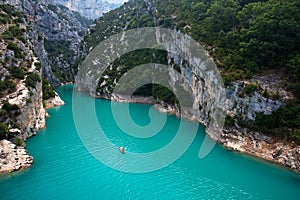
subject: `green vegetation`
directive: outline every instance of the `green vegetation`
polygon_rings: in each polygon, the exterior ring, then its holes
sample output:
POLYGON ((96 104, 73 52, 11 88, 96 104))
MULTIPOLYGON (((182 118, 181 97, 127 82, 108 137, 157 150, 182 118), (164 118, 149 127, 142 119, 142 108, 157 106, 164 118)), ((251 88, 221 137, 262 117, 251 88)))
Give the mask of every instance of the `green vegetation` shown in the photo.
POLYGON ((1 119, 3 120, 2 116, 3 117, 7 119, 13 118, 18 116, 20 114, 20 110, 18 106, 19 105, 14 104, 12 105, 6 101, 2 102, 3 104, 3 105, 0 111, 1 116, 0 120, 1 119))
POLYGON ((23 43, 24 41, 25 40, 23 36, 24 34, 24 30, 22 30, 18 27, 20 26, 12 25, 14 26, 11 26, 6 30, 3 32, 2 37, 3 39, 7 39, 12 40, 15 38, 16 38, 22 41, 23 43))
MULTIPOLYGON (((167 65, 167 52, 162 50, 152 49, 144 49, 140 50, 137 50, 121 56, 121 57, 114 62, 112 66, 114 70, 106 70, 103 75, 100 79, 98 86, 97 91, 104 94, 107 89, 111 93, 115 85, 114 82, 119 80, 124 73, 135 67, 143 64, 152 63, 158 63, 162 64, 167 65), (101 86, 101 83, 105 81, 107 83, 101 86), (106 76, 107 78, 103 78, 106 76)), ((155 84, 149 84, 141 87, 133 93, 135 94, 133 95, 152 96, 155 98, 171 104, 176 104, 177 100, 174 94, 168 88, 155 84)), ((120 90, 119 93, 125 92, 126 94, 126 89, 131 88, 131 82, 128 82, 127 86, 123 85, 124 91, 120 90)), ((147 72, 141 72, 145 74, 145 78, 147 78, 147 72)))
POLYGON ((0 23, 3 24, 7 24, 11 23, 11 18, 6 14, 0 13, 0 23))
POLYGON ((35 62, 34 65, 36 70, 39 71, 40 71, 41 67, 41 63, 39 62, 35 62))
POLYGON ((29 103, 27 104, 32 103, 32 99, 30 98, 29 97, 26 101, 26 103, 29 103))
POLYGON ((25 82, 26 86, 30 87, 35 88, 36 84, 41 81, 41 79, 39 75, 34 73, 29 73, 27 77, 26 78, 25 82))
POLYGON ((256 91, 257 87, 257 85, 255 84, 249 84, 247 85, 246 85, 244 90, 245 94, 248 94, 246 95, 250 96, 256 91))
POLYGON ((14 51, 15 57, 18 58, 25 58, 25 54, 24 56, 22 49, 18 47, 18 45, 14 43, 10 42, 9 44, 8 42, 7 48, 13 51, 14 51))
POLYGON ((14 143, 18 146, 23 146, 25 144, 24 140, 20 137, 16 136, 14 139, 14 143))
POLYGON ((5 139, 6 138, 8 133, 9 133, 8 126, 5 124, 1 122, 0 123, 0 140, 5 139))
POLYGON ((21 125, 17 122, 16 121, 12 121, 11 123, 11 127, 14 128, 21 129, 21 125))
POLYGON ((300 45, 299 24, 300 17, 299 8, 299 2, 295 0, 227 0, 195 1, 183 0, 161 1, 151 1, 158 11, 149 11, 144 1, 138 0, 134 1, 130 1, 121 7, 107 14, 95 22, 96 26, 87 37, 85 35, 86 51, 92 46, 99 43, 109 36, 122 31, 127 23, 127 29, 142 27, 149 27, 154 26, 154 16, 158 26, 164 27, 172 29, 175 27, 183 32, 191 34, 193 38, 202 43, 204 43, 212 49, 211 54, 218 61, 218 65, 222 68, 224 81, 226 85, 235 80, 249 78, 255 73, 268 69, 284 66, 291 60, 298 51, 300 45))
POLYGON ((255 122, 255 124, 250 126, 255 129, 267 134, 274 135, 281 137, 284 137, 285 139, 297 141, 295 142, 300 143, 300 106, 298 105, 295 106, 295 102, 290 102, 285 106, 287 107, 281 107, 275 112, 271 115, 269 115, 257 114, 255 122))
POLYGON ((12 16, 16 18, 23 18, 24 16, 21 12, 17 11, 13 6, 6 4, 2 4, 1 6, 0 4, 0 9, 6 13, 9 17, 13 17, 12 16))
POLYGON ((50 41, 45 39, 44 44, 45 49, 50 57, 58 57, 62 55, 63 57, 68 58, 72 57, 74 56, 74 52, 70 49, 71 42, 69 41, 64 40, 54 41, 50 41))
MULTIPOLYGON (((70 67, 66 69, 65 68, 61 69, 56 66, 57 65, 52 65, 51 69, 54 75, 60 82, 71 81, 74 79, 73 74, 73 69, 74 65, 72 61, 71 60, 76 57, 75 56, 75 52, 70 48, 71 42, 66 40, 52 41, 45 40, 44 43, 45 51, 46 49, 49 58, 57 59, 58 57, 61 61, 62 60, 67 62, 64 64, 68 64, 70 67)), ((74 70, 77 71, 77 70, 78 69, 74 70)))
POLYGON ((234 118, 228 115, 226 115, 225 120, 225 125, 232 126, 236 125, 235 124, 235 122, 234 118))
POLYGON ((5 79, 7 80, 1 81, 0 79, 0 97, 4 95, 6 92, 10 93, 14 91, 16 87, 16 85, 13 81, 9 80, 5 79))
POLYGON ((289 71, 290 80, 288 83, 288 88, 292 90, 299 101, 300 101, 300 55, 299 53, 293 57, 287 64, 287 67, 289 71))
POLYGON ((24 79, 24 71, 19 67, 14 67, 16 66, 12 67, 11 71, 10 71, 12 76, 15 78, 20 79, 24 79))
POLYGON ((51 68, 52 71, 54 75, 60 82, 64 82, 66 80, 70 80, 66 78, 67 75, 62 72, 56 65, 53 65, 51 68))
MULTIPOLYGON (((129 1, 121 7, 110 12, 94 22, 95 26, 91 28, 90 34, 84 37, 84 50, 87 54, 90 48, 95 46, 110 36, 126 29, 157 26, 179 30, 184 33, 188 33, 197 41, 204 45, 216 62, 221 71, 225 86, 229 86, 233 81, 251 78, 254 74, 271 69, 282 70, 286 79, 285 87, 294 93, 297 99, 285 107, 280 108, 276 113, 269 115, 258 114, 257 121, 253 124, 240 120, 235 120, 239 125, 246 125, 264 132, 299 141, 300 136, 299 125, 300 79, 300 56, 299 52, 300 40, 300 23, 299 0, 211 0, 193 1, 187 0, 155 1, 149 0, 156 8, 151 10, 144 0, 129 1)), ((107 78, 101 77, 98 87, 98 92, 111 92, 119 78, 127 71, 133 67, 142 64, 147 54, 142 52, 135 52, 137 56, 128 54, 123 58, 114 62, 113 69, 104 72, 107 78), (99 86, 105 81, 106 85, 99 86)), ((157 89, 155 85, 145 85, 137 90, 135 94, 152 95, 161 99, 165 98, 172 102, 177 102, 168 96, 172 92, 164 88, 157 89)), ((251 95, 260 88, 255 84, 248 84, 238 96, 251 95)), ((262 96, 275 99, 281 98, 279 92, 273 93, 264 89, 262 96)), ((234 125, 235 119, 226 116, 226 124, 234 125)), ((166 54, 165 52, 160 60, 149 59, 156 62, 164 64, 166 54)), ((180 72, 179 66, 173 65, 174 69, 180 72)))
POLYGON ((50 84, 48 80, 43 78, 42 83, 43 99, 44 100, 46 100, 52 97, 55 97, 55 92, 53 88, 50 84))
POLYGON ((3 104, 2 109, 8 112, 18 111, 19 109, 18 105, 14 104, 12 105, 6 101, 4 101, 3 104))

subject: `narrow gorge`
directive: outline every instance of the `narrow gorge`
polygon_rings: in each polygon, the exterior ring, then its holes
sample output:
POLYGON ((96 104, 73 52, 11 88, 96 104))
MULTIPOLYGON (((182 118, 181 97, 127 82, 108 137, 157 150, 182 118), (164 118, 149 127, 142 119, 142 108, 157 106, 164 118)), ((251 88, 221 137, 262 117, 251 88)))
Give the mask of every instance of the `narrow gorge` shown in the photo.
MULTIPOLYGON (((198 16, 183 12, 184 8, 179 1, 173 1, 168 8, 165 1, 158 2, 149 0, 129 1, 120 6, 123 1, 110 2, 86 1, 81 5, 79 1, 47 0, 39 1, 23 0, 1 0, 2 15, 8 15, 5 6, 12 5, 17 11, 22 13, 17 21, 14 16, 7 22, 1 24, 2 39, 1 44, 1 84, 9 85, 7 80, 14 82, 15 86, 12 90, 5 89, 1 97, 2 113, 5 108, 13 110, 0 116, 4 131, 1 150, 1 172, 9 172, 29 167, 33 163, 33 159, 25 153, 24 147, 18 147, 8 141, 9 140, 21 146, 25 146, 23 141, 36 134, 37 130, 45 127, 46 107, 62 105, 62 101, 50 86, 58 87, 63 84, 74 83, 78 70, 84 72, 84 77, 77 77, 77 84, 96 92, 95 96, 115 101, 121 101, 147 103, 153 103, 160 112, 171 113, 195 121, 207 126, 214 116, 210 116, 219 92, 225 94, 222 106, 225 112, 225 121, 224 128, 218 137, 211 135, 209 136, 226 148, 252 155, 285 166, 294 171, 300 171, 300 148, 298 138, 299 124, 285 129, 278 128, 281 132, 288 131, 287 136, 266 134, 264 130, 259 130, 259 121, 264 122, 264 117, 279 113, 293 102, 292 107, 298 108, 296 88, 289 83, 290 72, 283 68, 270 65, 265 68, 251 71, 250 67, 263 68, 258 61, 249 61, 247 55, 253 56, 254 46, 263 45, 260 53, 269 50, 269 39, 256 44, 252 44, 253 40, 241 41, 236 45, 242 48, 237 50, 226 44, 237 38, 236 33, 244 31, 253 28, 262 31, 261 27, 243 21, 249 10, 255 12, 256 1, 230 1, 220 6, 218 0, 208 3, 184 2, 194 10, 202 10, 198 16), (144 27, 161 27, 171 29, 175 35, 181 33, 188 34, 189 39, 199 42, 208 55, 212 56, 222 76, 222 83, 205 73, 205 65, 187 63, 186 59, 171 53, 173 46, 164 46, 169 51, 148 53, 135 51, 115 60, 110 67, 100 72, 103 77, 92 77, 96 74, 85 71, 84 67, 98 60, 86 60, 97 46, 112 35, 133 29, 144 27), (158 63, 166 65, 166 69, 170 78, 169 85, 174 86, 185 78, 193 94, 192 107, 193 112, 188 111, 182 112, 173 94, 163 88, 153 85, 149 85, 136 92, 134 99, 125 98, 120 94, 112 93, 121 77, 134 67, 155 58, 158 63), (231 20, 223 21, 222 28, 207 26, 212 24, 218 26, 214 21, 214 14, 219 10, 232 7, 236 10, 230 10, 231 19, 238 15, 236 21, 241 20, 241 24, 231 24, 231 20), (17 26, 23 33, 4 38, 4 34, 12 26, 17 26), (23 154, 22 163, 6 162, 23 154), (17 67, 17 72, 23 74, 14 76, 11 67, 17 67), (8 48, 8 43, 17 43, 18 48, 8 48), (43 96, 43 89, 51 94, 47 97, 43 96), (17 57, 17 49, 21 49, 23 54, 17 57), (221 84, 220 89, 209 83, 216 83, 221 84), (245 59, 240 55, 234 55, 241 51, 245 59), (8 170, 7 165, 15 165, 8 170), (15 156, 9 158, 11 151, 15 156), (222 37, 229 40, 223 42, 222 37), (222 90, 223 83, 226 90, 222 90), (176 76, 178 72, 182 77, 176 76), (114 8, 111 12, 105 12, 114 8)), ((296 50, 285 56, 292 59, 279 64, 285 66, 291 65, 293 59, 297 61, 296 50)), ((167 45, 173 45, 160 38, 158 40, 167 45)), ((266 9, 274 1, 265 3, 266 9)), ((290 2, 290 7, 294 9, 295 5, 290 2)), ((245 35, 241 40, 251 36, 245 35)))

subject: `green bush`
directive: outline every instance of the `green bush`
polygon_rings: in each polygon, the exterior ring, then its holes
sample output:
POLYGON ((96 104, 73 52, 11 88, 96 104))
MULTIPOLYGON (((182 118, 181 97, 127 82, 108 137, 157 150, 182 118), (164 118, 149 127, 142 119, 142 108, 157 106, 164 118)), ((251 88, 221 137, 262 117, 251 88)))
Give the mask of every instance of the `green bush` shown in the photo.
POLYGON ((4 5, 0 5, 0 9, 7 13, 8 15, 12 15, 15 11, 15 8, 13 6, 6 4, 2 4, 4 5))
POLYGON ((6 14, 2 13, 0 13, 0 23, 3 24, 7 24, 11 22, 11 21, 10 17, 6 14))
POLYGON ((14 38, 14 37, 10 32, 6 32, 6 31, 2 34, 2 38, 8 40, 13 40, 14 38))
POLYGON ((10 71, 12 76, 15 78, 20 79, 24 79, 24 71, 19 67, 14 67, 16 66, 12 67, 11 71, 10 71))
POLYGON ((14 91, 16 87, 16 84, 14 82, 10 80, 6 80, 2 81, 0 79, 0 96, 2 96, 5 92, 9 92, 10 93, 14 91))
POLYGON ((265 89, 262 94, 263 97, 268 98, 270 97, 270 95, 267 89, 265 89))
POLYGON ((18 105, 14 104, 10 104, 9 102, 5 101, 3 103, 2 109, 6 110, 8 112, 18 111, 19 109, 18 105))
POLYGON ((35 64, 34 65, 37 71, 40 71, 41 67, 41 63, 39 62, 35 62, 35 64))
POLYGON ((36 84, 41 81, 41 79, 39 75, 34 73, 29 73, 25 81, 26 86, 30 87, 35 88, 36 84))
POLYGON ((55 93, 53 88, 47 79, 43 79, 42 82, 43 99, 44 100, 46 100, 52 97, 55 97, 55 93))
POLYGON ((249 84, 248 86, 247 84, 244 90, 245 94, 250 95, 251 95, 256 91, 257 87, 257 85, 255 84, 249 84))
POLYGON ((23 42, 26 42, 23 36, 24 35, 22 30, 17 26, 13 25, 15 26, 10 26, 7 30, 3 32, 2 37, 3 39, 14 40, 12 39, 17 38, 23 42))
POLYGON ((22 54, 22 49, 20 49, 17 45, 17 44, 10 42, 7 47, 9 49, 13 51, 14 51, 16 59, 17 58, 23 58, 25 57, 23 53, 22 54))
POLYGON ((27 104, 32 103, 32 99, 30 98, 26 100, 26 103, 29 103, 27 104))
POLYGON ((300 143, 300 110, 300 106, 294 103, 297 103, 295 102, 288 102, 286 106, 285 107, 281 107, 275 112, 274 112, 270 115, 265 115, 261 113, 258 113, 256 117, 254 127, 255 129, 267 134, 279 136, 283 137, 283 138, 295 140, 299 143, 300 143))
POLYGON ((20 137, 16 136, 14 139, 14 143, 18 146, 23 146, 25 144, 24 140, 20 137))
POLYGON ((14 128, 21 129, 21 125, 17 122, 16 121, 12 121, 11 123, 11 127, 14 128))
POLYGON ((235 124, 235 122, 234 118, 228 115, 226 115, 225 120, 225 125, 232 126, 236 125, 235 124))
POLYGON ((8 127, 7 125, 1 122, 0 123, 0 140, 5 139, 6 139, 8 132, 9 132, 8 127))

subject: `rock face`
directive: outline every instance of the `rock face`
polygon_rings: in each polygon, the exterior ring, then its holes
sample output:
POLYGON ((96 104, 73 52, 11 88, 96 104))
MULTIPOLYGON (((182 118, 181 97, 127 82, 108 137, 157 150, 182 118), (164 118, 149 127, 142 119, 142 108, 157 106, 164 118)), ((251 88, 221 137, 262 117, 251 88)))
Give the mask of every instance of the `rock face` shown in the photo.
MULTIPOLYGON (((30 13, 34 11, 34 5, 38 6, 36 2, 26 1, 5 1, 4 3, 14 5, 26 15, 28 20, 24 20, 19 24, 14 24, 24 29, 24 39, 20 40, 14 39, 14 43, 21 49, 24 58, 17 57, 13 51, 7 49, 7 43, 12 42, 1 38, 0 44, 1 46, 1 58, 8 60, 3 66, 1 63, 0 68, 2 81, 8 77, 16 83, 16 87, 11 91, 6 91, 1 95, 0 102, 0 109, 6 102, 11 106, 16 106, 18 110, 12 114, 9 112, 3 116, 1 114, 1 122, 5 123, 8 127, 9 133, 2 137, 14 141, 14 139, 25 140, 35 135, 37 130, 45 127, 45 122, 46 112, 43 106, 43 102, 42 83, 41 79, 43 71, 47 71, 49 65, 44 65, 48 60, 47 55, 44 51, 39 55, 42 59, 37 58, 34 53, 34 48, 43 48, 43 42, 38 40, 41 29, 35 30, 37 27, 34 20, 30 17, 30 13), (14 67, 27 72, 27 73, 20 77, 14 77, 10 69, 14 67), (37 80, 33 83, 29 84, 26 82, 29 75, 35 75, 37 80), (42 64, 44 70, 36 67, 40 65, 40 61, 46 61, 42 64)), ((4 140, 1 143, 1 172, 9 172, 29 167, 33 161, 32 157, 28 156, 27 151, 22 147, 17 147, 8 141, 4 140)), ((58 97, 54 97, 54 105, 60 104, 64 103, 58 97)), ((9 27, 1 24, 1 33, 9 27)), ((60 36, 58 33, 58 39, 60 36)))
POLYGON ((61 106, 65 104, 63 100, 61 99, 57 93, 56 93, 55 97, 49 99, 45 101, 46 105, 46 108, 52 108, 57 106, 61 106))
POLYGON ((81 54, 80 49, 80 42, 88 26, 88 22, 81 16, 71 11, 67 8, 62 6, 56 6, 54 0, 43 0, 39 1, 25 0, 4 0, 0 3, 9 4, 24 12, 28 17, 29 21, 33 27, 32 38, 35 38, 36 42, 35 46, 35 50, 42 64, 43 69, 43 73, 54 86, 59 86, 61 81, 56 75, 62 73, 64 77, 69 81, 73 81, 74 75, 74 70, 72 66, 81 54), (48 52, 44 45, 51 44, 56 45, 54 49, 49 47, 51 51, 57 49, 62 42, 64 42, 64 49, 57 52, 48 52), (53 66, 58 67, 53 69, 53 66))
POLYGON ((46 112, 43 106, 42 97, 43 96, 42 91, 42 82, 38 82, 34 90, 34 94, 31 97, 32 102, 31 103, 27 103, 24 107, 21 107, 21 115, 17 118, 23 128, 22 132, 21 137, 26 140, 27 138, 31 137, 36 134, 36 131, 40 129, 45 127, 46 123, 45 122, 46 112))
POLYGON ((8 173, 22 169, 24 169, 28 168, 33 164, 33 160, 32 156, 29 156, 27 150, 23 147, 17 146, 14 144, 7 140, 1 140, 0 143, 0 174, 4 173, 8 173))
MULTIPOLYGON (((206 126, 210 124, 210 119, 217 119, 210 114, 215 105, 214 104, 220 95, 218 92, 222 91, 221 84, 218 89, 218 80, 208 72, 203 64, 192 65, 187 63, 180 57, 172 53, 168 53, 168 61, 167 72, 170 78, 168 81, 171 86, 175 86, 176 82, 182 83, 180 76, 176 75, 175 70, 175 65, 179 68, 180 74, 188 81, 188 85, 191 89, 194 97, 192 107, 192 111, 182 112, 177 105, 173 106, 161 102, 154 106, 160 111, 174 114, 200 123, 206 126)), ((226 147, 234 150, 243 152, 257 156, 286 166, 294 170, 300 170, 300 162, 299 157, 295 150, 299 149, 294 145, 268 137, 260 133, 245 129, 242 129, 237 125, 232 127, 225 127, 225 130, 220 131, 220 135, 207 131, 209 136, 226 147), (281 150, 276 149, 278 146, 281 150)), ((235 82, 224 90, 225 97, 223 106, 226 114, 232 117, 237 117, 243 120, 253 121, 258 113, 270 114, 275 111, 284 104, 284 100, 278 100, 263 94, 264 88, 257 87, 252 93, 246 92, 249 85, 257 84, 255 79, 248 81, 243 81, 235 82)), ((137 101, 135 97, 133 100, 126 100, 126 96, 123 96, 117 93, 110 93, 116 89, 108 90, 113 86, 105 81, 110 77, 106 77, 102 83, 100 81, 99 85, 103 86, 107 85, 107 89, 104 87, 104 93, 96 93, 102 98, 106 98, 115 101, 140 102, 147 98, 141 98, 141 101, 137 101)), ((78 85, 83 85, 82 89, 87 88, 92 92, 96 89, 91 87, 96 76, 94 72, 88 71, 78 78, 78 85)), ((177 52, 172 50, 172 44, 162 38, 157 38, 162 44, 166 44, 165 48, 170 52, 177 52)), ((108 69, 103 67, 95 59, 90 61, 95 65, 100 66, 96 69, 108 69)), ((117 78, 110 80, 110 83, 118 83, 119 80, 117 78)), ((173 42, 179 46, 181 42, 173 42)), ((196 60, 195 57, 190 60, 196 60)), ((269 91, 275 92, 269 88, 269 91)), ((145 100, 145 103, 150 102, 145 100)), ((171 38, 177 38, 176 36, 171 38)))
POLYGON ((289 168, 294 171, 300 172, 300 153, 299 155, 300 146, 279 140, 262 134, 258 132, 254 132, 250 130, 233 127, 225 127, 222 136, 221 140, 219 142, 225 147, 236 151, 246 153, 258 157, 262 158, 271 162, 276 163, 289 168))
POLYGON ((128 1, 126 0, 54 0, 57 4, 61 4, 67 7, 71 10, 79 12, 82 15, 87 17, 91 19, 95 19, 100 17, 102 14, 107 12, 120 6, 123 3, 128 1))

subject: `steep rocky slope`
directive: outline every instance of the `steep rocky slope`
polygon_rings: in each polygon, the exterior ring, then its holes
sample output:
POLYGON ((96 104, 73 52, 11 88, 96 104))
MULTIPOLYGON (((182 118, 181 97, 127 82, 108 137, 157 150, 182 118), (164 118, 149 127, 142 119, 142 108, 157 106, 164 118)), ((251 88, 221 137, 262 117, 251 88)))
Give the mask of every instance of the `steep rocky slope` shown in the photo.
MULTIPOLYGON (((299 106, 297 98, 297 79, 292 78, 299 67, 296 44, 300 41, 295 31, 300 29, 296 22, 299 17, 296 1, 287 1, 285 6, 278 1, 271 0, 260 3, 253 1, 236 0, 226 1, 219 0, 198 2, 184 1, 165 1, 137 0, 128 2, 119 8, 108 13, 94 22, 89 33, 84 39, 85 52, 90 52, 101 42, 112 35, 134 28, 159 26, 187 33, 200 42, 215 60, 221 71, 226 88, 226 100, 225 104, 226 112, 225 128, 218 141, 226 147, 258 156, 284 165, 296 170, 300 171, 299 149, 297 145, 299 141, 299 106), (275 37, 265 37, 274 31, 273 25, 281 24, 275 37), (296 13, 292 16, 285 16, 286 10, 296 13), (287 18, 296 26, 289 26, 285 24, 287 18), (293 46, 289 46, 282 41, 293 42, 293 46), (269 15, 264 15, 265 9, 269 9, 269 15), (276 15, 276 20, 271 21, 272 15, 276 15), (260 48, 254 48, 254 41, 260 48), (223 13, 221 17, 216 13, 223 13), (274 53, 273 48, 278 50, 274 53)), ((105 70, 100 78, 96 94, 100 97, 120 101, 127 101, 118 94, 113 94, 113 90, 122 76, 131 69, 148 61, 167 64, 170 77, 175 84, 174 70, 182 73, 189 83, 196 98, 194 103, 198 105, 199 111, 198 115, 188 114, 186 118, 195 119, 207 126, 209 119, 209 110, 215 95, 209 92, 209 84, 216 81, 211 79, 204 83, 200 66, 189 65, 183 58, 179 58, 169 53, 136 51, 133 53, 129 53, 117 60, 105 70), (163 59, 156 55, 164 55, 163 59)), ((141 95, 154 97, 153 102, 161 102, 156 107, 162 111, 174 113, 180 115, 176 99, 162 88, 154 85, 148 85, 135 93, 141 95)), ((89 88, 92 83, 93 77, 85 79, 84 88, 89 88)), ((163 37, 156 40, 163 42, 163 37)))
POLYGON ((6 0, 2 3, 15 6, 18 9, 23 11, 27 16, 29 21, 36 32, 38 41, 35 47, 36 52, 42 64, 43 69, 43 73, 54 86, 59 86, 61 82, 72 82, 77 69, 77 61, 81 55, 80 50, 80 42, 90 22, 78 13, 70 11, 69 9, 63 6, 57 6, 53 0, 31 1, 33 0, 6 0))
POLYGON ((42 78, 42 65, 39 59, 36 55, 36 47, 39 43, 37 31, 27 15, 14 7, 3 3, 0 7, 0 32, 1 36, 0 43, 1 48, 0 53, 0 111, 1 115, 0 120, 0 139, 8 139, 1 142, 0 151, 1 162, 0 163, 0 173, 10 172, 16 170, 29 167, 33 162, 32 157, 28 156, 26 150, 21 146, 25 146, 25 140, 30 137, 36 134, 36 131, 45 127, 45 122, 46 112, 43 103, 46 94, 48 98, 58 98, 52 89, 45 90, 46 85, 42 78), (18 147, 11 143, 15 143, 18 147))
POLYGON ((103 15, 102 14, 114 9, 118 7, 123 3, 127 1, 128 0, 55 0, 55 3, 63 5, 69 8, 70 10, 79 12, 82 16, 86 16, 87 18, 94 19, 98 18, 103 15))
MULTIPOLYGON (((0 80, 1 89, 0 100, 0 108, 1 115, 0 120, 1 130, 0 139, 8 139, 20 146, 25 145, 24 140, 34 135, 37 130, 45 126, 45 119, 46 113, 42 101, 42 93, 41 70, 40 63, 34 54, 34 47, 37 37, 26 19, 25 15, 11 6, 7 5, 0 5, 1 21, 1 39, 0 43, 1 47, 0 80)), ((5 140, 1 142, 1 154, 0 173, 4 172, 8 172, 22 168, 28 168, 32 163, 32 158, 28 156, 26 151, 21 147, 16 148, 16 146, 5 140)))

